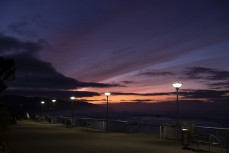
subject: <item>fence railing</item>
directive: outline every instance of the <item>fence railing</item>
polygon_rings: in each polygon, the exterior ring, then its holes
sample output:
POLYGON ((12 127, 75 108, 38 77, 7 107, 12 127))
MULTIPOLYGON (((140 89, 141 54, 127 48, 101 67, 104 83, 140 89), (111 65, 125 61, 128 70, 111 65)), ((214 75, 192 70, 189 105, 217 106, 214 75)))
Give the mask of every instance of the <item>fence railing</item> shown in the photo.
MULTIPOLYGON (((151 120, 128 120, 130 121, 122 120, 109 120, 108 129, 108 131, 116 132, 129 133, 155 133, 160 134, 160 138, 164 138, 175 139, 176 127, 174 124, 167 124, 161 125, 157 123, 156 124, 151 120)), ((44 121, 52 123, 59 123, 63 124, 67 127, 84 127, 96 129, 101 130, 106 130, 106 121, 105 119, 83 118, 74 118, 73 121, 71 117, 62 117, 64 116, 53 117, 47 116, 43 118, 39 118, 38 116, 37 120, 42 121, 44 121)), ((212 135, 218 138, 222 144, 222 146, 226 151, 226 153, 228 153, 229 143, 229 128, 208 127, 204 126, 197 126, 193 124, 187 125, 189 124, 184 124, 180 126, 182 127, 180 128, 188 128, 190 129, 192 133, 199 134, 201 134, 212 135)), ((181 132, 180 135, 181 137, 181 132)))
MULTIPOLYGON (((159 133, 160 130, 159 129, 160 125, 159 124, 155 124, 151 121, 153 120, 139 120, 141 121, 135 120, 128 120, 130 121, 124 120, 109 120, 108 126, 108 130, 113 132, 132 133, 138 133, 136 132, 143 133, 159 133)), ((43 118, 41 117, 36 118, 36 120, 41 121, 43 121, 51 123, 58 123, 66 125, 68 127, 84 127, 96 129, 101 130, 105 130, 106 126, 106 121, 105 119, 85 118, 75 118, 74 117, 73 122, 71 117, 57 116, 58 117, 47 116, 43 118)))
POLYGON ((227 153, 229 152, 229 128, 225 128, 211 127, 199 126, 195 126, 195 131, 198 135, 199 133, 202 134, 213 135, 218 139, 219 139, 220 142, 223 148, 225 148, 227 153))
MULTIPOLYGON (((229 128, 208 127, 204 126, 197 126, 193 124, 191 124, 183 123, 180 127, 180 134, 179 132, 180 140, 183 141, 185 140, 182 140, 182 130, 186 129, 190 132, 189 133, 188 139, 192 139, 192 137, 201 137, 205 136, 206 138, 206 140, 202 139, 198 141, 205 141, 205 144, 209 145, 211 148, 212 143, 216 141, 220 149, 224 149, 226 153, 228 153, 229 143, 229 128)), ((160 126, 160 138, 171 139, 176 139, 176 125, 172 124, 164 124, 160 126)), ((186 140, 189 141, 191 140, 186 140)))

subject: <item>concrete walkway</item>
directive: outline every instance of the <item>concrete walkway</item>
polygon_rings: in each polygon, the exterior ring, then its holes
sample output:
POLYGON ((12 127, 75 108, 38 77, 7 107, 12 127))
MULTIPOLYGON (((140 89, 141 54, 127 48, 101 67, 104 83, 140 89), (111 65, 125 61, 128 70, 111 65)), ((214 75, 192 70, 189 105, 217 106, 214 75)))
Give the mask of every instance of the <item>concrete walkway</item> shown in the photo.
POLYGON ((108 133, 100 131, 91 130, 87 130, 79 128, 67 128, 62 125, 56 124, 48 124, 30 121, 21 121, 16 125, 12 126, 9 134, 8 143, 8 147, 11 153, 78 153, 142 153, 190 153, 193 151, 187 150, 182 150, 181 147, 176 145, 175 141, 165 140, 160 139, 154 135, 150 134, 135 134, 113 133, 108 133))

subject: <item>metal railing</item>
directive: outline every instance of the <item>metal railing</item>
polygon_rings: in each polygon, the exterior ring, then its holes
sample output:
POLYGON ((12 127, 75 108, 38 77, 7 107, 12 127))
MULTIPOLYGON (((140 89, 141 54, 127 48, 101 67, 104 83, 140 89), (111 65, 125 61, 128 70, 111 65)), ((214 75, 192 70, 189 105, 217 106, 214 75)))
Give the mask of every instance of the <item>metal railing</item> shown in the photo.
POLYGON ((205 134, 213 136, 211 137, 213 138, 221 144, 218 145, 224 149, 226 149, 226 153, 229 153, 229 128, 225 128, 211 127, 199 126, 195 126, 195 133, 200 134, 205 134))
MULTIPOLYGON (((130 121, 124 120, 109 120, 108 129, 108 130, 113 132, 132 133, 159 133, 159 129, 160 125, 159 124, 155 124, 151 121, 153 120, 128 120, 130 121)), ((96 129, 101 130, 105 130, 106 126, 106 120, 104 119, 84 118, 75 118, 72 122, 72 118, 70 117, 59 116, 55 117, 51 116, 47 116, 43 118, 45 119, 41 119, 41 117, 36 118, 37 121, 40 121, 52 123, 57 123, 66 125, 68 127, 84 127, 96 129)))
MULTIPOLYGON (((176 126, 173 124, 167 124, 161 125, 153 123, 151 120, 128 120, 130 121, 124 120, 109 120, 109 124, 108 130, 112 132, 133 133, 160 133, 160 138, 164 131, 165 137, 173 139, 175 131, 174 130, 176 126), (167 130, 167 133, 165 133, 165 130, 167 130), (164 128, 167 127, 166 129, 164 128)), ((72 122, 71 117, 58 116, 56 117, 45 116, 44 121, 52 123, 60 123, 66 125, 66 127, 83 127, 101 130, 106 130, 106 121, 105 119, 83 118, 75 118, 72 122)), ((189 124, 185 124, 180 127, 184 127, 189 128, 191 133, 200 134, 211 135, 211 139, 215 139, 219 142, 221 147, 226 150, 226 153, 229 153, 228 151, 229 141, 229 128, 208 127, 204 126, 196 126, 193 124, 187 125, 189 124)), ((36 120, 40 120, 42 119, 38 119, 36 120)))

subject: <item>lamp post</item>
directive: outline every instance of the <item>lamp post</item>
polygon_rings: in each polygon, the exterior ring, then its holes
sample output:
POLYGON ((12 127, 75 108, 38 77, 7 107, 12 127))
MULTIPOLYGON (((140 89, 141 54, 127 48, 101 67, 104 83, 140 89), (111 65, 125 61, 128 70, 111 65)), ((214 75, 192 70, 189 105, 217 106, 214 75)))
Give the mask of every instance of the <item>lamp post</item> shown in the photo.
POLYGON ((54 111, 55 105, 56 100, 54 99, 52 99, 53 107, 53 119, 52 120, 54 124, 54 115, 55 111, 54 113, 55 109, 54 111))
POLYGON ((176 90, 176 96, 177 94, 176 103, 176 140, 178 144, 179 141, 179 104, 178 91, 179 89, 182 85, 183 84, 179 82, 175 82, 174 84, 173 82, 173 86, 176 90))
POLYGON ((43 101, 41 101, 42 111, 42 121, 44 121, 44 106, 45 102, 43 101))
POLYGON ((70 96, 71 102, 71 113, 72 111, 71 118, 72 122, 70 123, 73 123, 73 115, 74 117, 73 110, 73 103, 75 99, 75 97, 73 95, 71 98, 70 96))
POLYGON ((110 95, 110 93, 108 92, 106 92, 104 93, 107 98, 106 112, 106 132, 108 132, 108 98, 110 95))

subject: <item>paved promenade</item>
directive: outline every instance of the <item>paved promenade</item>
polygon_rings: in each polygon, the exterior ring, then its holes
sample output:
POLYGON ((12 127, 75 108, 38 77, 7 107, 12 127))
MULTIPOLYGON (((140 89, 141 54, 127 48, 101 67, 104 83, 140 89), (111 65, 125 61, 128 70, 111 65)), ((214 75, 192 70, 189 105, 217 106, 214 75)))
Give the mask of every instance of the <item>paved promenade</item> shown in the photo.
POLYGON ((9 134, 8 143, 8 147, 11 153, 190 153, 193 151, 186 150, 182 150, 181 147, 176 145, 175 141, 165 140, 160 140, 157 136, 150 134, 135 134, 113 133, 107 133, 102 131, 88 130, 80 128, 67 128, 62 125, 58 124, 54 124, 42 123, 30 121, 21 121, 16 125, 12 126, 9 134))

